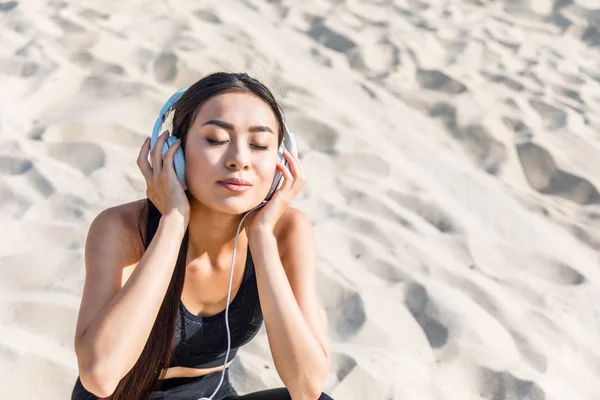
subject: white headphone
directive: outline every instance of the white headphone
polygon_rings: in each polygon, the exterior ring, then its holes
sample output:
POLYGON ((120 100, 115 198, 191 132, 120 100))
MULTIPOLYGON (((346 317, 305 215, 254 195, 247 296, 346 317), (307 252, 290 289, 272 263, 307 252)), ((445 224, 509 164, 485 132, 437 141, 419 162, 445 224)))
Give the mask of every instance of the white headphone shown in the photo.
MULTIPOLYGON (((257 206, 245 213, 237 229, 232 258, 228 293, 226 305, 225 316, 226 327, 228 338, 228 345, 222 372, 219 384, 210 397, 203 397, 197 400, 212 400, 222 385, 227 367, 228 359, 231 348, 231 337, 228 318, 228 312, 231 294, 232 283, 238 236, 241 228, 246 217, 253 212, 265 205, 282 183, 282 173, 276 169, 271 187, 264 201, 257 206)), ((166 122, 171 122, 168 117, 171 117, 175 110, 173 107, 182 96, 188 88, 186 87, 173 94, 162 108, 154 126, 151 141, 150 149, 154 149, 159 133, 166 122)), ((278 108, 283 126, 283 139, 278 149, 278 162, 289 169, 288 163, 284 156, 284 150, 287 150, 297 158, 297 149, 294 136, 289 130, 285 121, 285 117, 281 108, 278 108)), ((174 157, 174 167, 176 174, 184 189, 187 189, 186 181, 184 152, 181 147, 176 150, 174 157)), ((163 159, 165 152, 179 139, 172 135, 172 129, 170 129, 171 134, 165 142, 162 151, 163 159)))

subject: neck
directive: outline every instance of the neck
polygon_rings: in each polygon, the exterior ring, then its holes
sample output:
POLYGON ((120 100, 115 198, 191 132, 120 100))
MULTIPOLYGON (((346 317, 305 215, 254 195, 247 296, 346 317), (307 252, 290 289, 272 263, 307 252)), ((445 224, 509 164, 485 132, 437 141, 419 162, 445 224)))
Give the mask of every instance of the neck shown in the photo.
MULTIPOLYGON (((190 217, 188 227, 188 252, 192 260, 204 255, 208 256, 212 262, 224 257, 231 257, 234 248, 236 233, 243 216, 222 213, 206 207, 192 198, 190 198, 190 217)), ((244 249, 247 244, 247 236, 244 228, 242 227, 239 234, 236 251, 239 255, 240 249, 244 249)))

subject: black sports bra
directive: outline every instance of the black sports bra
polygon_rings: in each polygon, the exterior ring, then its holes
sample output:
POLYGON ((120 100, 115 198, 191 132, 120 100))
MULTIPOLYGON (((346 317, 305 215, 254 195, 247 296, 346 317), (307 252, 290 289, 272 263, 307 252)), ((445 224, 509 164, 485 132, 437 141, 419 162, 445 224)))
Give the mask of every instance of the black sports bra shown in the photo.
MULTIPOLYGON (((201 317, 193 314, 180 302, 177 318, 172 358, 169 367, 179 366, 197 368, 207 368, 220 366, 224 364, 227 347, 227 332, 225 322, 225 310, 213 316, 207 317, 201 317)), ((248 246, 246 263, 241 285, 229 306, 228 318, 231 335, 231 348, 228 361, 234 358, 239 347, 249 342, 259 331, 263 322, 253 261, 248 246)), ((78 376, 71 398, 73 400, 94 399, 95 397, 83 387, 78 376)))
MULTIPOLYGON (((227 347, 227 333, 225 321, 225 310, 215 315, 207 317, 201 317, 193 314, 180 302, 177 318, 173 354, 169 367, 177 366, 199 368, 207 368, 219 366, 224 364, 227 347)), ((246 262, 241 285, 229 306, 228 318, 231 335, 231 349, 228 361, 233 359, 239 347, 249 342, 258 332, 263 322, 253 261, 248 246, 246 262)))

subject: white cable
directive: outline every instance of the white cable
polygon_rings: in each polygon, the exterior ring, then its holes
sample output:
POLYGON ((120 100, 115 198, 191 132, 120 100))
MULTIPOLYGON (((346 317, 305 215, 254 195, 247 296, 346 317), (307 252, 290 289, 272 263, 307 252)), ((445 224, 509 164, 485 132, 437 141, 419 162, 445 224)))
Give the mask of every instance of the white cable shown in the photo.
POLYGON ((236 237, 234 243, 234 247, 231 266, 228 294, 227 298, 225 314, 225 319, 228 341, 227 350, 225 358, 222 372, 219 384, 210 397, 202 397, 197 400, 212 400, 222 385, 227 368, 228 359, 231 347, 231 338, 229 325, 228 318, 228 311, 231 293, 233 274, 234 270, 234 266, 238 236, 243 222, 248 215, 266 204, 266 200, 246 213, 243 217, 239 225, 236 233, 236 237))

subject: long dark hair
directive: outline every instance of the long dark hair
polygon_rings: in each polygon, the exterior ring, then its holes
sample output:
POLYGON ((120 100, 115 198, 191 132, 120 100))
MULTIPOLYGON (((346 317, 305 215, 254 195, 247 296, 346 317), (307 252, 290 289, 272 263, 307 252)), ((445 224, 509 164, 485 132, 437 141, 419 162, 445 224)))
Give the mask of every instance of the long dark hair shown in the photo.
MULTIPOLYGON (((122 378, 115 391, 108 399, 113 400, 146 400, 157 386, 159 379, 163 378, 171 359, 175 330, 175 323, 185 277, 188 242, 188 234, 187 229, 180 247, 173 275, 150 334, 147 342, 139 358, 131 370, 122 378)), ((217 72, 203 78, 191 86, 187 90, 175 105, 175 112, 173 120, 173 134, 182 140, 182 146, 185 148, 188 131, 203 103, 215 95, 230 92, 251 93, 261 98, 271 107, 279 122, 279 145, 283 138, 282 121, 275 98, 266 86, 244 73, 233 73, 217 72)), ((145 249, 147 249, 157 230, 161 214, 148 198, 146 204, 140 215, 139 229, 145 249), (144 215, 146 215, 145 236, 143 224, 144 215)))

